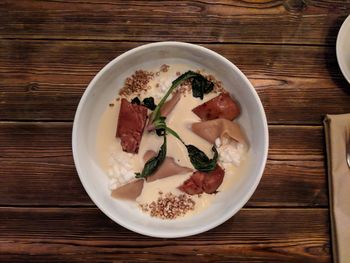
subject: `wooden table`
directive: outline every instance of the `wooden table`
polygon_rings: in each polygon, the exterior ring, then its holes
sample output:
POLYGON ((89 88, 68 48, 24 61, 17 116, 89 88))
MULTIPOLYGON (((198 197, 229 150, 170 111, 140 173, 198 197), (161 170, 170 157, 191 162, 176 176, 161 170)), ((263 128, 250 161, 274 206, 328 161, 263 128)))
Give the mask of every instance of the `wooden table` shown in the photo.
POLYGON ((0 262, 34 261, 38 262, 69 261, 84 262, 122 260, 174 261, 289 262, 332 262, 324 135, 322 121, 325 114, 350 112, 350 88, 338 68, 335 52, 336 37, 341 24, 350 12, 350 1, 325 0, 247 1, 132 1, 93 0, 59 1, 4 1, 0 3, 0 200, 0 262), (146 237, 127 230, 108 219, 90 200, 80 182, 73 163, 71 148, 71 133, 73 117, 80 98, 90 80, 108 62, 125 51, 145 43, 172 40, 197 43, 220 53, 237 65, 248 77, 258 92, 266 111, 269 124, 270 146, 266 170, 257 191, 241 211, 221 226, 202 234, 181 239, 162 239, 146 237))

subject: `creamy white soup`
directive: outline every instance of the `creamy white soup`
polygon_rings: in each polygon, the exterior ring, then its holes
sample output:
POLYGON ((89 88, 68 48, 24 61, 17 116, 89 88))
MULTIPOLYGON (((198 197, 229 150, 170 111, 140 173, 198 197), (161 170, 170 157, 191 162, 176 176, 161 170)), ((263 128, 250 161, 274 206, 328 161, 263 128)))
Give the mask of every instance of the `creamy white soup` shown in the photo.
MULTIPOLYGON (((99 123, 96 141, 96 147, 99 164, 110 180, 109 189, 113 196, 113 191, 121 187, 139 180, 143 180, 142 192, 136 197, 119 198, 139 203, 141 211, 150 215, 164 219, 173 219, 183 216, 189 216, 204 210, 214 202, 217 195, 224 191, 229 191, 230 187, 238 181, 245 174, 241 171, 245 168, 245 156, 248 149, 248 143, 226 136, 216 138, 214 143, 200 136, 192 130, 192 125, 204 121, 191 110, 212 100, 225 91, 221 83, 208 74, 202 69, 190 68, 186 65, 172 64, 171 66, 163 65, 158 68, 146 71, 148 75, 144 81, 127 81, 126 89, 132 85, 144 85, 144 87, 135 88, 130 91, 125 89, 115 98, 111 98, 111 102, 107 105, 99 123), (191 161, 186 147, 179 139, 170 134, 166 135, 167 146, 166 151, 166 157, 172 158, 176 165, 188 169, 182 172, 150 182, 148 178, 137 179, 135 173, 140 173, 146 164, 145 156, 147 152, 152 151, 154 155, 158 153, 163 142, 163 136, 158 136, 154 130, 150 131, 144 128, 137 153, 132 153, 124 151, 121 145, 121 139, 116 137, 122 97, 131 102, 136 96, 141 102, 146 98, 152 97, 157 105, 171 86, 173 81, 189 70, 199 72, 208 79, 212 79, 215 84, 212 91, 204 95, 202 99, 192 96, 191 85, 188 81, 177 88, 180 98, 166 118, 166 125, 176 132, 184 142, 195 146, 206 154, 209 158, 213 157, 213 144, 218 152, 217 164, 225 171, 222 182, 215 192, 209 194, 205 192, 197 194, 189 194, 181 190, 180 186, 197 171, 191 161), (180 212, 175 208, 180 206, 183 208, 180 212), (164 209, 162 204, 169 204, 164 209)), ((153 111, 147 109, 148 122, 153 111)), ((168 99, 175 96, 173 92, 168 99)))

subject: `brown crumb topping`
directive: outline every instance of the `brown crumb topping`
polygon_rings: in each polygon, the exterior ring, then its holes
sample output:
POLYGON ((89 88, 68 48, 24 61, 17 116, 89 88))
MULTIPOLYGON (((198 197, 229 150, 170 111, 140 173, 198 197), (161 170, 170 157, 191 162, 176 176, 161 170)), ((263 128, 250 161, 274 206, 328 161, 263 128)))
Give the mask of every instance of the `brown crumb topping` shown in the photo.
POLYGON ((210 81, 214 83, 214 86, 213 91, 216 93, 220 93, 225 92, 225 89, 224 89, 222 81, 218 81, 213 75, 206 75, 205 77, 210 81))
POLYGON ((153 217, 157 217, 163 219, 174 219, 180 216, 185 215, 189 211, 194 210, 195 206, 195 201, 189 196, 185 194, 178 195, 178 196, 171 193, 170 192, 163 195, 163 192, 160 191, 157 201, 154 201, 149 204, 141 204, 139 205, 143 212, 148 212, 153 217))
POLYGON ((191 91, 192 89, 191 79, 186 79, 188 80, 183 81, 177 89, 177 91, 181 93, 181 94, 185 94, 191 91))
POLYGON ((147 71, 143 70, 138 70, 130 77, 126 78, 123 88, 120 90, 119 95, 123 96, 127 96, 133 94, 139 94, 143 91, 147 91, 150 87, 151 86, 148 86, 149 81, 154 77, 154 73, 152 72, 147 71))
MULTIPOLYGON (((120 90, 119 95, 125 97, 132 95, 140 96, 142 92, 146 92, 148 90, 152 87, 148 85, 150 80, 154 78, 154 76, 159 76, 161 72, 166 72, 169 70, 170 66, 166 64, 162 64, 158 72, 154 73, 149 71, 143 70, 138 70, 130 77, 126 78, 123 88, 120 90)), ((203 70, 196 70, 196 72, 201 74, 210 81, 214 83, 213 93, 218 93, 225 92, 222 82, 217 80, 213 75, 205 75, 203 70)), ((180 84, 180 86, 176 90, 185 96, 190 92, 192 88, 190 78, 180 84)), ((181 72, 176 72, 176 76, 181 76, 181 72)), ((159 83, 156 83, 156 87, 160 87, 159 83)), ((117 101, 120 99, 118 97, 117 101)))
POLYGON ((170 67, 170 66, 166 64, 162 64, 164 65, 161 65, 160 70, 162 72, 168 72, 168 71, 170 67))

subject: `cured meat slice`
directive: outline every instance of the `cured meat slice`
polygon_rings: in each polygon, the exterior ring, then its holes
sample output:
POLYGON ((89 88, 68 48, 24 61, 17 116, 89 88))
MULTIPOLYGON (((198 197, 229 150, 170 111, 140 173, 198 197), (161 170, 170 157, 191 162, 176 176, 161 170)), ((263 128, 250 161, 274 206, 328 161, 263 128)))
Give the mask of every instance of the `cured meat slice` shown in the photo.
POLYGON ((139 146, 141 141, 144 128, 146 123, 147 117, 147 109, 146 107, 128 102, 125 98, 122 98, 121 103, 118 121, 116 136, 121 139, 121 144, 123 151, 130 153, 138 153, 139 146))
POLYGON ((210 100, 196 107, 192 110, 195 114, 203 120, 203 121, 216 119, 221 118, 233 121, 240 113, 240 109, 237 103, 233 100, 229 94, 225 92, 210 100))
POLYGON ((166 117, 170 114, 175 107, 179 101, 181 97, 181 93, 179 92, 175 92, 174 94, 173 92, 171 99, 167 100, 161 108, 160 110, 161 116, 166 117))
POLYGON ((137 180, 124 185, 116 189, 112 190, 111 195, 114 198, 128 200, 136 200, 136 199, 141 193, 143 188, 144 180, 142 179, 138 180, 137 180))
MULTIPOLYGON (((185 167, 178 165, 172 157, 166 157, 164 161, 160 166, 155 173, 148 177, 147 178, 147 182, 150 182, 164 178, 174 175, 192 172, 194 171, 191 168, 185 167)), ((144 156, 144 157, 145 162, 157 154, 153 151, 147 151, 144 156)))
POLYGON ((247 145, 246 139, 238 123, 234 122, 224 119, 216 119, 214 120, 206 121, 194 123, 192 124, 191 128, 193 132, 204 139, 213 144, 215 143, 216 138, 220 137, 222 140, 225 136, 233 139, 244 145, 247 145))
MULTIPOLYGON (((171 98, 164 103, 160 110, 160 115, 164 117, 167 117, 172 111, 175 107, 179 101, 181 97, 181 93, 180 92, 177 92, 173 93, 171 98)), ((147 131, 149 131, 149 132, 154 130, 154 126, 153 123, 150 122, 153 120, 149 119, 149 121, 147 125, 147 131)))
POLYGON ((188 194, 192 195, 196 194, 200 194, 204 192, 210 194, 215 193, 220 185, 221 185, 224 177, 224 171, 218 164, 215 169, 215 170, 212 171, 207 173, 198 171, 194 172, 190 178, 185 181, 182 185, 178 187, 180 190, 188 194))

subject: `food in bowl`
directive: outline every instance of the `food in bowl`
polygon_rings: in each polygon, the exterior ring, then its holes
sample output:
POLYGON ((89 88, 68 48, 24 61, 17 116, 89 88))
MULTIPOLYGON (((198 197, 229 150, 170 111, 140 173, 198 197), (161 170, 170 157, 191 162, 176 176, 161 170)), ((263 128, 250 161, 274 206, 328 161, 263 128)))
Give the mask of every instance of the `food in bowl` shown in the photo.
POLYGON ((230 187, 239 177, 244 176, 245 156, 249 149, 247 139, 237 119, 241 112, 240 104, 225 88, 222 83, 203 69, 195 68, 180 64, 163 65, 153 69, 140 69, 126 79, 117 96, 110 102, 102 116, 97 130, 96 147, 100 166, 109 178, 111 197, 138 203, 141 210, 153 217, 164 219, 174 219, 192 215, 208 208, 222 191, 228 191, 230 187))
MULTIPOLYGON (((128 51, 111 61, 102 69, 98 73, 89 84, 80 101, 75 115, 72 134, 72 148, 75 165, 80 179, 86 191, 92 200, 104 214, 120 225, 132 231, 145 235, 164 238, 173 238, 189 236, 205 232, 228 220, 245 205, 256 189, 262 176, 267 159, 268 145, 268 132, 266 118, 263 107, 257 93, 245 75, 233 64, 221 55, 201 46, 187 43, 175 42, 160 42, 147 44, 128 51), (212 74, 218 80, 222 81, 225 88, 239 104, 241 110, 238 118, 233 121, 238 122, 244 131, 249 145, 249 150, 243 154, 243 158, 233 176, 226 176, 218 189, 218 193, 209 195, 197 202, 194 209, 179 217, 174 220, 166 220, 143 213, 138 202, 112 198, 108 186, 110 179, 101 167, 96 146, 97 131, 101 122, 101 118, 106 108, 118 111, 114 100, 110 101, 118 96, 117 92, 124 84, 125 80, 139 69, 157 72, 161 64, 170 64, 170 72, 175 64, 187 65, 184 69, 179 69, 180 73, 204 68, 203 75, 212 74), (115 106, 107 106, 111 102, 115 106)), ((111 134, 110 138, 114 138, 116 134, 118 115, 112 115, 110 124, 113 128, 105 132, 111 134)), ((176 107, 187 107, 186 112, 191 112, 194 105, 187 105, 180 100, 176 107)), ((156 183, 174 179, 177 176, 171 176, 146 185, 156 187, 156 183)), ((191 133, 182 133, 177 129, 178 133, 187 144, 191 133)), ((144 131, 139 149, 139 153, 149 134, 144 131)), ((170 148, 174 139, 169 134, 167 141, 170 148)), ((212 158, 211 144, 206 156, 212 158)), ((190 142, 205 152, 203 148, 195 142, 190 142)), ((166 120, 169 126, 171 113, 166 120)), ((142 172, 142 164, 136 172, 142 172)), ((198 196, 184 195, 194 199, 198 196)), ((106 154, 106 163, 110 156, 106 154)), ((176 184, 180 184, 179 180, 174 180, 176 184)), ((151 191, 157 197, 159 193, 151 191)), ((158 147, 163 143, 160 140, 158 147)), ((163 195, 167 193, 165 188, 163 195)))

